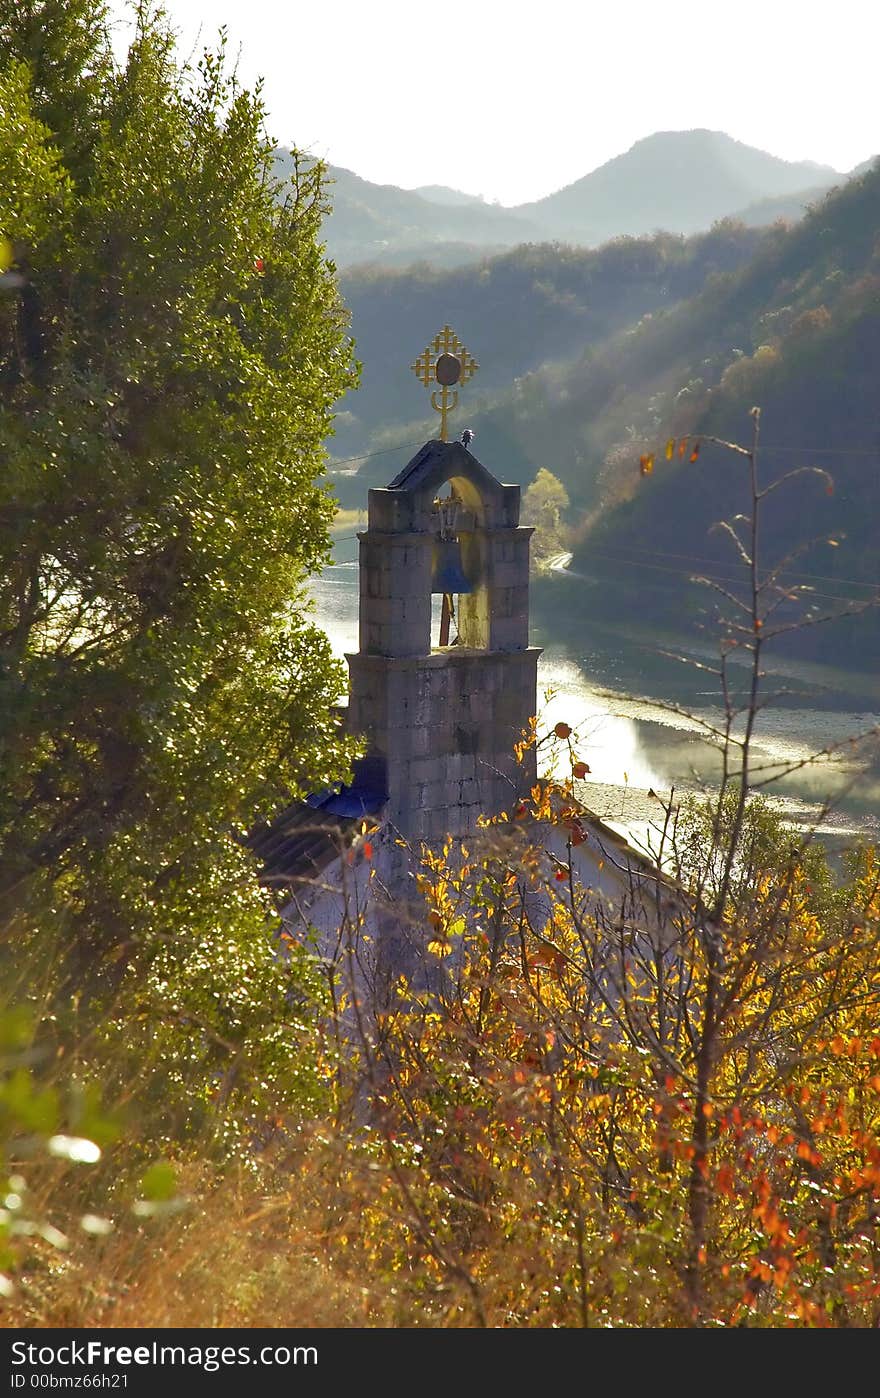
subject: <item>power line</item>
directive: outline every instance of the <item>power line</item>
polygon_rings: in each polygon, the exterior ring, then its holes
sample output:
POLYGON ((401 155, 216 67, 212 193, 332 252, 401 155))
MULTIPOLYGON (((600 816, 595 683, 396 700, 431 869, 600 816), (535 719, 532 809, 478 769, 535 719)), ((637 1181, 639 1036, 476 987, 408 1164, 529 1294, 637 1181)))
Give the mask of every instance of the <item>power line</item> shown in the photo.
MULTIPOLYGON (((799 453, 806 456, 817 455, 865 455, 880 458, 880 445, 870 448, 858 448, 778 446, 771 444, 762 443, 760 450, 762 455, 768 452, 774 452, 799 453)), ((694 434, 695 439, 699 434, 694 434)))
MULTIPOLYGON (((791 446, 762 443, 761 453, 775 452, 796 453, 807 456, 827 455, 838 456, 867 456, 880 459, 880 444, 874 447, 858 447, 854 448, 791 446)), ((421 441, 413 441, 369 452, 362 452, 348 458, 331 458, 331 467, 342 465, 422 445, 421 441)), ((699 439, 700 433, 692 433, 689 438, 694 441, 699 439)), ((706 451, 713 444, 706 442, 706 451)))
POLYGON ((423 444, 420 442, 409 442, 371 452, 361 453, 348 458, 339 459, 331 458, 330 464, 331 469, 336 466, 350 463, 354 461, 359 461, 405 449, 410 449, 423 444))
MULTIPOLYGON (((734 568, 740 570, 747 569, 749 565, 732 559, 727 561, 646 548, 640 548, 634 545, 619 545, 614 546, 618 552, 644 554, 657 558, 673 559, 696 565, 705 564, 716 569, 734 568)), ((880 582, 873 583, 840 576, 824 575, 804 570, 799 570, 791 576, 793 586, 798 579, 804 578, 864 588, 875 591, 880 587, 880 582)))
MULTIPOLYGON (((692 570, 618 556, 603 550, 591 550, 591 555, 622 566, 647 569, 664 572, 682 577, 692 576, 692 570)), ((738 580, 735 576, 718 571, 719 567, 731 566, 745 569, 745 564, 718 565, 714 560, 693 560, 689 561, 711 563, 716 570, 714 574, 706 573, 707 580, 723 583, 734 582, 738 580)), ((836 578, 817 574, 801 573, 799 577, 812 577, 831 582, 869 588, 880 593, 880 586, 844 578, 836 578)), ((831 594, 809 587, 809 596, 844 603, 857 601, 861 599, 831 594)), ((688 559, 686 555, 671 554, 658 551, 651 556, 658 558, 688 559)), ((334 543, 352 541, 358 538, 357 534, 346 536, 335 536, 334 543)), ((786 585, 780 582, 778 586, 784 591, 786 585)), ((789 587, 799 586, 796 582, 790 582, 789 587)))
MULTIPOLYGON (((692 576, 692 570, 673 567, 662 564, 624 558, 599 550, 592 550, 593 556, 624 566, 659 571, 683 577, 692 576)), ((869 602, 873 599, 857 599, 850 597, 842 597, 810 588, 809 596, 843 603, 851 603, 862 600, 869 602)), ((714 576, 707 572, 706 579, 723 584, 738 580, 727 575, 714 576)), ((785 590, 783 584, 779 584, 781 590, 785 590)), ((656 557, 665 557, 662 553, 656 557)))
MULTIPOLYGON (((807 455, 869 456, 880 458, 880 446, 873 448, 822 448, 763 444, 762 453, 774 451, 807 455)), ((649 554, 652 558, 664 558, 680 560, 694 565, 707 564, 716 570, 728 568, 745 569, 749 565, 731 560, 726 564, 718 560, 651 549, 641 549, 632 545, 617 545, 624 552, 649 554)), ((880 585, 855 579, 800 570, 792 576, 791 586, 796 586, 799 579, 807 579, 877 591, 880 585)), ((346 458, 333 460, 330 468, 420 446, 421 442, 408 442, 346 458)), ((665 567, 659 564, 642 563, 637 560, 616 558, 597 550, 591 550, 592 555, 629 566, 643 566, 684 576, 691 570, 665 567)), ((828 600, 852 601, 857 599, 839 597, 810 588, 812 595, 828 600)), ((334 542, 352 541, 359 536, 353 535, 335 537, 334 542)), ((581 511, 580 519, 586 519, 592 511, 581 511)), ((731 580, 730 574, 725 578, 723 574, 714 581, 731 580)), ((695 441, 700 434, 691 434, 695 441)))

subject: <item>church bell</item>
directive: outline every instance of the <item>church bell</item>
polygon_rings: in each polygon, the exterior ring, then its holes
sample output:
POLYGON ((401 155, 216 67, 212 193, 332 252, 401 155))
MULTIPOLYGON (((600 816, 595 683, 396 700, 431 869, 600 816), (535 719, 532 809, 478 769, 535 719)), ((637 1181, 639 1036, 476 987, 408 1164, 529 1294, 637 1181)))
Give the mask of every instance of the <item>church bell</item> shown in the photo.
POLYGON ((473 587, 463 569, 461 557, 460 541, 457 537, 445 538, 436 539, 434 550, 433 571, 431 589, 432 593, 450 594, 465 594, 473 591, 473 587))

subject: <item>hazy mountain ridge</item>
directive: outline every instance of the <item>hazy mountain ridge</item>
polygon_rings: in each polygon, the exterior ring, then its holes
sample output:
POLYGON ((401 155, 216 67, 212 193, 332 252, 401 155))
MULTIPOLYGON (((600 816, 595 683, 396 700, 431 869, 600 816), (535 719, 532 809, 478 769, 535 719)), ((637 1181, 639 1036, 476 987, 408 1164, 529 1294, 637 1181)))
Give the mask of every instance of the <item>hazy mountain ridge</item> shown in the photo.
POLYGON ((487 201, 480 195, 467 194, 462 191, 441 185, 428 185, 416 187, 412 192, 431 202, 443 205, 486 205, 487 201))
MULTIPOLYGON (((364 262, 392 260, 399 265, 433 257, 445 262, 472 260, 492 250, 539 239, 539 227, 512 211, 478 201, 471 203, 440 203, 394 185, 376 185, 341 167, 329 166, 326 192, 334 208, 324 224, 328 253, 340 267, 364 262)), ((280 150, 276 153, 276 173, 281 177, 289 173, 292 162, 288 151, 280 150)))
POLYGON ((695 130, 683 132, 660 132, 638 141, 627 151, 576 182, 541 200, 520 206, 516 212, 536 220, 559 236, 579 241, 601 242, 621 234, 635 235, 659 229, 689 234, 710 227, 714 222, 760 200, 788 195, 810 188, 827 188, 841 177, 837 171, 811 162, 788 162, 737 141, 721 132, 695 130))
MULTIPOLYGON (((640 236, 659 230, 687 234, 708 229, 719 219, 748 211, 746 222, 771 221, 780 215, 772 206, 761 210, 763 200, 792 200, 784 206, 799 216, 801 207, 843 177, 837 171, 813 162, 788 162, 711 130, 655 133, 571 184, 539 200, 507 208, 444 186, 431 185, 412 190, 372 183, 347 170, 330 166, 328 192, 334 208, 325 225, 328 251, 341 268, 367 262, 400 266, 424 260, 457 266, 503 248, 530 242, 563 241, 592 248, 620 235, 640 236)), ((278 151, 277 172, 284 174, 291 168, 289 152, 278 151)))

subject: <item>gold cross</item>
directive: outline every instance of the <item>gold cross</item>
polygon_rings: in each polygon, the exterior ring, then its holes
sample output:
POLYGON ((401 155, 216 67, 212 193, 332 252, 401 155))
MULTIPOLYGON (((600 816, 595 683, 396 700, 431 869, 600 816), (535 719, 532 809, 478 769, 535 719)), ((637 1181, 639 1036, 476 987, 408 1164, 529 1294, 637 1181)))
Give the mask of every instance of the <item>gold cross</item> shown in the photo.
POLYGON ((450 391, 453 384, 464 384, 470 380, 479 367, 473 356, 447 323, 410 367, 427 389, 434 383, 439 382, 441 386, 439 397, 436 391, 431 392, 432 408, 441 414, 440 440, 447 441, 447 415, 458 405, 458 389, 450 391), (438 378, 438 362, 441 372, 438 378))
POLYGON ((434 361, 431 356, 430 346, 423 351, 423 352, 410 367, 416 375, 428 388, 435 380, 434 361))

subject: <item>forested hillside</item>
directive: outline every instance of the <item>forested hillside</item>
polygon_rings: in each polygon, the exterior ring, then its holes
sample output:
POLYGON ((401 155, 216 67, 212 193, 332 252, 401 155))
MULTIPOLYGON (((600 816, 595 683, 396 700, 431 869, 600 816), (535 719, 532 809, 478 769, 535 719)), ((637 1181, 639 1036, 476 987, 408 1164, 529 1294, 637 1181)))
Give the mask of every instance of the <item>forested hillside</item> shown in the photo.
MULTIPOLYGON (((560 478, 570 494, 576 565, 615 579, 615 595, 632 605, 626 583, 632 582, 642 608, 679 611, 689 569, 685 554, 715 559, 721 544, 706 532, 715 519, 737 509, 737 477, 729 461, 707 447, 696 463, 660 461, 650 481, 639 478, 638 458, 674 434, 742 436, 753 403, 763 406, 765 471, 813 461, 834 470, 834 497, 803 485, 796 503, 782 501, 768 518, 772 547, 784 548, 816 532, 846 534, 814 570, 867 585, 877 581, 873 532, 879 440, 875 368, 880 360, 880 167, 875 165, 816 202, 800 223, 756 229, 726 220, 699 237, 619 238, 592 252, 550 245, 520 248, 471 268, 442 271, 421 267, 394 273, 354 268, 342 278, 363 369, 362 385, 337 423, 336 458, 371 452, 356 479, 339 481, 345 499, 361 499, 368 484, 384 483, 418 443, 437 429, 425 398, 407 365, 438 326, 450 321, 481 363, 480 374, 464 392, 459 421, 476 429, 478 454, 506 477, 526 485, 543 466, 560 478), (647 549, 678 555, 666 575, 647 578, 634 565, 647 549)), ((865 597, 865 587, 844 589, 846 597, 865 597)), ((846 627, 835 632, 845 647, 846 627)))
MULTIPOLYGON (((408 367, 439 327, 448 321, 478 358, 481 371, 462 396, 461 423, 480 417, 491 425, 492 449, 510 479, 529 479, 534 455, 527 432, 507 434, 500 415, 490 415, 491 402, 513 388, 518 405, 531 401, 533 372, 549 361, 568 362, 641 317, 695 295, 711 277, 741 268, 772 233, 723 222, 710 232, 690 239, 662 233, 644 239, 621 238, 593 252, 559 245, 527 245, 467 268, 443 271, 423 265, 396 273, 372 268, 351 269, 342 276, 342 290, 352 315, 352 331, 363 368, 359 391, 348 394, 337 419, 333 453, 339 459, 401 443, 418 444, 436 431, 435 416, 408 367)), ((396 455, 372 458, 358 488, 394 475, 396 455)))
MULTIPOLYGON (((574 563, 634 584, 645 606, 679 608, 690 555, 716 561, 731 556, 720 538, 707 534, 713 522, 742 508, 741 481, 735 460, 708 445, 695 462, 662 456, 649 479, 639 477, 639 454, 661 447, 668 434, 709 434, 741 440, 748 431, 751 405, 763 406, 762 468, 767 480, 796 465, 819 464, 833 473, 833 494, 808 481, 768 502, 767 548, 778 556, 813 535, 826 541, 807 567, 837 582, 825 585, 827 600, 868 598, 877 582, 876 516, 880 429, 877 416, 877 366, 880 361, 880 167, 876 167, 825 200, 801 224, 766 241, 749 267, 708 287, 690 303, 645 323, 566 375, 561 389, 569 395, 565 411, 555 415, 554 460, 547 460, 588 512, 574 563), (646 548, 657 556, 677 554, 682 576, 645 578, 646 548), (570 448, 591 444, 586 469, 577 470, 570 448)), ((838 629, 839 644, 845 647, 847 631, 838 629)))

